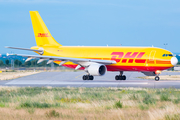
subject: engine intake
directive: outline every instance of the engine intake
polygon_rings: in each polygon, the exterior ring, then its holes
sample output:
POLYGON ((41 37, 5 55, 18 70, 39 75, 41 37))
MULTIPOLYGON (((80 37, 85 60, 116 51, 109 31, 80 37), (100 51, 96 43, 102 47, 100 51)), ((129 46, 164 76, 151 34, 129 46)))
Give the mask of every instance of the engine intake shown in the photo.
POLYGON ((106 71, 106 66, 102 64, 92 64, 88 67, 87 71, 90 75, 99 76, 101 76, 105 74, 107 70, 106 71))

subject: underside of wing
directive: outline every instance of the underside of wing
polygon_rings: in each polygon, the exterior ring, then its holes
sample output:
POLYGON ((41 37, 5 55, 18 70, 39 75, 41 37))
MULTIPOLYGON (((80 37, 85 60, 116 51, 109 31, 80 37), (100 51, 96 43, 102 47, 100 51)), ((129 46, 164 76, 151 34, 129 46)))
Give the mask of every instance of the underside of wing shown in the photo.
POLYGON ((76 64, 78 64, 84 67, 88 66, 92 63, 97 63, 106 65, 115 64, 116 62, 117 61, 107 60, 103 60, 87 59, 77 58, 63 57, 47 56, 36 55, 32 55, 18 54, 10 54, 13 55, 25 57, 27 57, 26 62, 32 60, 30 59, 34 59, 38 58, 39 59, 38 62, 39 63, 45 60, 48 60, 47 64, 48 64, 56 60, 58 60, 63 61, 59 64, 62 65, 68 61, 70 61, 76 64))

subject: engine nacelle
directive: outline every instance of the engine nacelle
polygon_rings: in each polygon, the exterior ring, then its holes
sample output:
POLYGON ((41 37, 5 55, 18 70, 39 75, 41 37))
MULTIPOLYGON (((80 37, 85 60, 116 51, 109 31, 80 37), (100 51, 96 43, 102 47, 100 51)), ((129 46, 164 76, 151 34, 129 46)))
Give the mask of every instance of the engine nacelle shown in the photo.
POLYGON ((87 72, 91 75, 97 76, 101 76, 105 74, 107 70, 105 65, 101 64, 98 64, 94 63, 96 64, 92 64, 87 68, 87 72))
POLYGON ((157 74, 154 72, 141 72, 147 76, 155 76, 157 74))

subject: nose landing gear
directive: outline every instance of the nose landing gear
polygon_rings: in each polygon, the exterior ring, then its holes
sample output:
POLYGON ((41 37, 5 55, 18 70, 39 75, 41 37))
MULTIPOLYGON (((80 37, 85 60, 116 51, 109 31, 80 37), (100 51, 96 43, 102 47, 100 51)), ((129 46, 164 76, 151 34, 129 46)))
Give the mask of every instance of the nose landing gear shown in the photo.
POLYGON ((126 80, 126 76, 124 74, 123 76, 123 71, 120 71, 120 75, 116 75, 115 78, 115 80, 126 80))
POLYGON ((159 81, 160 80, 159 76, 161 73, 161 71, 157 70, 154 72, 156 76, 155 79, 155 81, 159 81))
POLYGON ((156 76, 155 79, 155 81, 159 81, 160 77, 159 79, 159 76, 156 76))

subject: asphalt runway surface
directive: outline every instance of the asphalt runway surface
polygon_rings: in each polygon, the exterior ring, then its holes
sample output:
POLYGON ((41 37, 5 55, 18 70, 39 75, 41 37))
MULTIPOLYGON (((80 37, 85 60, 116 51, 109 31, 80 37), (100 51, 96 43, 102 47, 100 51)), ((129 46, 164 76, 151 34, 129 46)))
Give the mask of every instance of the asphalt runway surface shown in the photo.
MULTIPOLYGON (((150 88, 171 88, 169 87, 176 88, 180 88, 180 80, 159 80, 161 81, 150 80, 137 78, 137 77, 141 77, 145 75, 139 72, 124 72, 124 76, 125 74, 127 78, 126 80, 115 80, 115 75, 117 75, 120 73, 118 72, 107 72, 106 75, 102 76, 96 76, 95 75, 94 80, 82 80, 82 76, 87 73, 83 72, 43 72, 41 73, 40 73, 15 79, 11 80, 4 81, 0 81, 0 85, 3 86, 18 86, 23 87, 27 86, 36 87, 50 86, 55 87, 131 87, 150 88)), ((180 72, 164 72, 160 75, 180 75, 180 72)))

